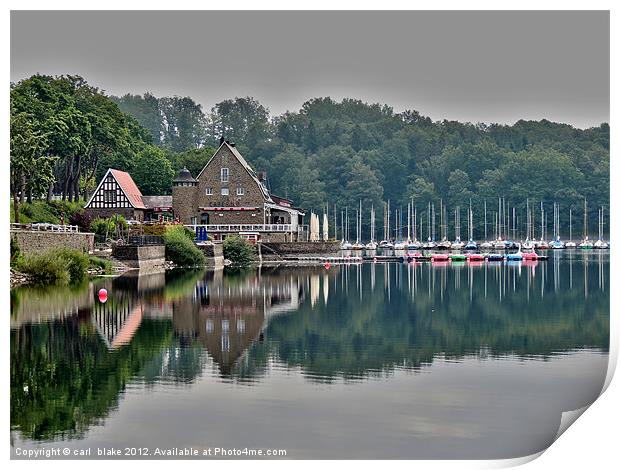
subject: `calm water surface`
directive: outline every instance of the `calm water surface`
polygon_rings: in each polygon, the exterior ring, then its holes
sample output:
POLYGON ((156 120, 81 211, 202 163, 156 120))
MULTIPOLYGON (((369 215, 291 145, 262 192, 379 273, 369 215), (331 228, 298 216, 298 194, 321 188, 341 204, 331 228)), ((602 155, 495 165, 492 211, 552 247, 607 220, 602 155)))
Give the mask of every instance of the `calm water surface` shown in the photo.
POLYGON ((562 412, 586 406, 597 398, 605 378, 609 343, 609 254, 605 252, 550 252, 550 261, 536 263, 368 264, 347 266, 266 268, 239 273, 188 271, 98 279, 73 288, 17 289, 11 293, 11 449, 62 447, 91 450, 91 459, 99 448, 147 447, 151 453, 156 448, 286 449, 289 458, 510 458, 531 454, 547 447, 556 435, 562 412), (99 302, 96 293, 102 286, 109 290, 107 303, 99 302))

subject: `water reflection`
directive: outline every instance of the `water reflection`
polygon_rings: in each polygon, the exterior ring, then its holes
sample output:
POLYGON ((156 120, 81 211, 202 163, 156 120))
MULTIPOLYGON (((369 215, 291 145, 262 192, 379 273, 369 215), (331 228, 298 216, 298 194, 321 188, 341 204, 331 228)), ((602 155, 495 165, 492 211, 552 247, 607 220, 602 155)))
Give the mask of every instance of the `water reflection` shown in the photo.
POLYGON ((163 387, 190 386, 205 373, 221 381, 250 385, 266 381, 274 367, 287 369, 314 383, 354 382, 375 378, 389 379, 396 369, 416 373, 438 358, 458 361, 467 357, 541 359, 583 348, 609 349, 608 253, 593 252, 552 253, 548 262, 367 264, 303 268, 265 268, 238 273, 184 271, 142 275, 132 273, 71 288, 46 289, 18 289, 12 293, 11 338, 11 426, 27 438, 38 440, 81 437, 91 424, 99 423, 118 403, 119 397, 128 386, 163 387), (103 286, 109 291, 107 303, 99 302, 95 293, 103 286))

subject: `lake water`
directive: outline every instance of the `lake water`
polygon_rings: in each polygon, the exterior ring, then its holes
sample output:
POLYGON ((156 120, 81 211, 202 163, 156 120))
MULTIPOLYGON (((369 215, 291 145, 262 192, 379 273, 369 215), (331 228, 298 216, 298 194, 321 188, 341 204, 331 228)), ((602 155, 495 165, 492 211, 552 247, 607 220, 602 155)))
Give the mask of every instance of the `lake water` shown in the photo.
POLYGON ((94 459, 103 448, 153 456, 157 449, 228 449, 285 449, 287 458, 515 458, 545 449, 556 436, 562 412, 583 407, 597 399, 606 375, 609 341, 609 252, 566 251, 549 253, 550 261, 528 263, 376 264, 265 268, 240 273, 187 271, 97 279, 72 288, 16 289, 11 292, 11 444, 13 457, 20 458, 26 450, 59 448, 88 453, 94 459), (104 286, 109 292, 107 302, 101 304, 96 292, 104 286))

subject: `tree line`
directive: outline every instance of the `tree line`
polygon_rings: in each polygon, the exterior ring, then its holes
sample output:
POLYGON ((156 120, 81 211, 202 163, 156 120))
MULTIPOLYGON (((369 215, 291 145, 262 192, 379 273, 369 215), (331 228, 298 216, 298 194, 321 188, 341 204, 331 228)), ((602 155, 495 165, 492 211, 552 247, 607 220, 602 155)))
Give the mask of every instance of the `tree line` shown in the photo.
POLYGON ((271 192, 294 200, 295 204, 316 212, 330 211, 330 222, 347 207, 354 228, 354 211, 361 200, 363 209, 362 230, 365 239, 369 234, 371 205, 378 211, 377 230, 383 229, 381 212, 386 201, 405 214, 409 203, 417 207, 419 220, 428 221, 428 204, 447 206, 445 230, 454 233, 454 211, 458 205, 464 228, 470 203, 474 214, 474 236, 483 236, 482 212, 486 200, 490 226, 499 197, 504 198, 511 217, 513 208, 521 228, 525 223, 526 200, 550 213, 554 201, 560 205, 560 231, 568 231, 568 208, 572 209, 573 233, 582 232, 583 202, 587 197, 591 229, 595 227, 598 207, 609 208, 609 124, 583 129, 548 121, 519 121, 512 125, 434 121, 412 109, 398 113, 385 104, 370 104, 354 99, 314 98, 304 103, 299 110, 272 117, 267 107, 251 97, 237 97, 219 102, 208 112, 189 97, 157 97, 150 93, 114 97, 88 85, 84 78, 68 76, 54 77, 36 75, 11 86, 11 169, 14 200, 41 196, 43 187, 68 199, 86 195, 109 166, 130 172, 144 194, 169 194, 175 171, 185 166, 196 176, 212 154, 222 136, 234 142, 255 169, 266 171, 271 192), (44 169, 37 178, 25 177, 36 164, 44 169))

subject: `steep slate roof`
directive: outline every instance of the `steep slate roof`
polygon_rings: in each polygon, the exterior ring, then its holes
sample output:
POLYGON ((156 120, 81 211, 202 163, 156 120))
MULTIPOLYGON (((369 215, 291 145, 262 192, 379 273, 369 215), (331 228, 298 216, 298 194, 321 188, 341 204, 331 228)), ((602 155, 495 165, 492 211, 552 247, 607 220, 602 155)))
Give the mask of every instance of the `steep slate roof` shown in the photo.
POLYGON ((133 180, 129 173, 113 169, 108 170, 113 176, 121 187, 123 191, 135 209, 136 208, 145 209, 146 207, 142 200, 142 194, 141 192, 133 180))
POLYGON ((246 170, 259 187, 264 197, 267 202, 273 202, 269 192, 265 185, 259 180, 255 172, 249 164, 236 148, 225 141, 220 146, 211 158, 206 164, 196 178, 200 180, 200 177, 207 167, 224 146, 226 146, 242 165, 246 170))
POLYGON ((196 182, 197 180, 196 179, 192 177, 191 173, 185 166, 184 168, 180 170, 177 174, 177 175, 173 181, 173 183, 192 182, 196 182))
POLYGON ((164 195, 162 196, 142 196, 142 200, 145 205, 147 209, 151 209, 161 207, 172 207, 172 200, 173 200, 171 195, 164 195))

